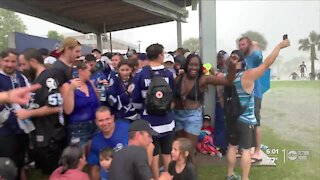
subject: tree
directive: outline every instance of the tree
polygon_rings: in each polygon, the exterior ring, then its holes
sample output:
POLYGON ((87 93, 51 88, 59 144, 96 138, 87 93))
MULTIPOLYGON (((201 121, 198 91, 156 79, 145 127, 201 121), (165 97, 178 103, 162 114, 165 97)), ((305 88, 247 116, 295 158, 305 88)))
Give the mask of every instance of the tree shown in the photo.
POLYGON ((199 39, 197 38, 188 38, 190 39, 186 39, 183 43, 182 47, 186 49, 188 49, 192 52, 197 52, 198 54, 200 50, 199 39))
POLYGON ((47 37, 50 39, 54 39, 62 41, 64 38, 64 36, 60 34, 56 31, 52 30, 50 30, 49 32, 48 30, 47 37))
POLYGON ((318 60, 316 54, 316 45, 319 52, 320 48, 320 34, 318 34, 314 31, 312 31, 311 33, 310 31, 309 37, 308 37, 304 39, 300 39, 299 42, 300 45, 298 49, 304 51, 310 51, 311 69, 311 79, 314 80, 315 78, 315 70, 314 61, 317 60, 318 60))
POLYGON ((25 33, 25 32, 27 29, 20 17, 15 13, 15 12, 3 9, 0 8, 0 50, 8 47, 8 36, 10 32, 18 32, 25 33))
MULTIPOLYGON (((241 37, 248 37, 253 41, 254 41, 258 42, 261 49, 264 50, 267 48, 267 44, 268 44, 266 40, 262 34, 258 32, 252 31, 248 31, 246 32, 242 34, 241 33, 241 37)), ((237 46, 240 38, 238 38, 236 42, 237 46)))

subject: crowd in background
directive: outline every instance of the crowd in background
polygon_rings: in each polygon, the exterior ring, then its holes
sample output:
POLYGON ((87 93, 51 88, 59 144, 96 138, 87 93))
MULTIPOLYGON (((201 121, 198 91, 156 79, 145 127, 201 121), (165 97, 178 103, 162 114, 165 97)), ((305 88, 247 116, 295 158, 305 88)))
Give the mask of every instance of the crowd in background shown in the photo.
POLYGON ((52 52, 45 49, 27 49, 19 54, 13 49, 3 50, 0 54, 0 90, 4 92, 36 84, 42 85, 32 93, 29 102, 24 105, 7 99, 0 106, 0 157, 6 157, 0 161, 14 163, 18 170, 8 167, 6 173, 0 175, 18 179, 27 179, 25 166, 32 163, 45 174, 50 175, 50 179, 188 179, 197 179, 196 167, 192 160, 197 148, 202 153, 213 155, 226 155, 228 162, 227 180, 239 178, 234 172, 236 153, 241 153, 242 180, 248 178, 252 160, 261 161, 260 148, 261 138, 260 127, 260 110, 263 93, 259 92, 259 79, 275 60, 281 49, 289 46, 289 41, 285 40, 279 43, 271 54, 263 61, 258 45, 246 37, 239 39, 239 49, 229 53, 220 50, 217 55, 217 68, 203 63, 200 56, 180 47, 173 52, 166 52, 161 44, 152 44, 146 49, 146 53, 138 53, 133 50, 124 55, 117 53, 102 53, 97 49, 92 50, 91 54, 81 55, 81 44, 74 38, 64 38, 60 48, 52 52), (211 127, 210 116, 204 116, 203 112, 205 95, 208 85, 215 85, 217 90, 216 107, 215 127, 211 127), (225 87, 233 87, 239 98, 240 105, 245 108, 236 118, 225 112, 225 87), (255 146, 254 155, 249 151, 255 146), (82 171, 85 166, 89 167, 86 171, 82 171), (221 125, 227 122, 227 126, 221 125))

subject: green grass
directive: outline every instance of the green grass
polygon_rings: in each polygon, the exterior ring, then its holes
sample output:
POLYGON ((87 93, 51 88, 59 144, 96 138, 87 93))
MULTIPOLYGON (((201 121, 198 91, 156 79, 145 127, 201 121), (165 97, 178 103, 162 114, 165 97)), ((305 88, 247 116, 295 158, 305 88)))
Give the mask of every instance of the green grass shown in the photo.
MULTIPOLYGON (((284 156, 282 151, 283 149, 290 150, 308 150, 301 145, 297 143, 292 142, 280 139, 270 128, 264 127, 262 130, 263 136, 264 134, 262 141, 269 146, 270 149, 279 149, 279 154, 276 156, 278 159, 276 163, 278 165, 275 167, 252 167, 251 169, 249 178, 254 180, 258 179, 259 180, 289 180, 302 179, 307 180, 320 179, 319 166, 319 157, 314 157, 311 151, 311 160, 303 161, 291 161, 287 160, 284 164, 284 156)), ((212 180, 214 179, 221 180, 225 178, 227 171, 225 166, 202 166, 199 170, 199 176, 200 180, 212 180)), ((240 167, 236 167, 236 171, 239 175, 241 172, 240 167)))
MULTIPOLYGON (((265 96, 263 107, 265 113, 262 119, 268 121, 268 118, 274 118, 274 123, 263 122, 262 131, 262 143, 268 145, 270 149, 278 149, 279 153, 276 157, 278 158, 276 167, 265 167, 261 166, 257 167, 252 167, 251 169, 249 178, 255 180, 301 180, 299 179, 308 180, 320 179, 320 155, 318 146, 310 146, 305 142, 312 142, 319 145, 320 141, 319 121, 320 119, 319 111, 314 108, 311 111, 305 103, 315 103, 311 106, 319 107, 320 101, 320 81, 271 81, 271 88, 265 96), (284 160, 283 149, 290 150, 310 150, 310 160, 302 161, 289 161, 288 158, 284 164, 284 160), (306 132, 312 136, 302 137, 300 141, 291 138, 291 136, 284 136, 281 132, 306 134, 306 132), (310 126, 301 126, 301 123, 311 117, 315 117, 318 118, 318 123, 310 126), (289 107, 283 106, 282 101, 291 104, 296 111, 292 112, 284 111, 289 107), (295 116, 301 115, 301 113, 308 115, 303 119, 295 119, 295 116), (276 123, 277 121, 285 124, 280 131, 276 123), (290 112, 290 116, 286 114, 290 112), (275 128, 279 131, 274 131, 275 128), (264 118, 267 115, 267 119, 264 118)), ((226 178, 227 168, 226 166, 201 166, 199 169, 199 176, 200 180, 211 180, 216 179, 221 180, 226 178)), ((238 174, 242 173, 240 167, 236 167, 236 171, 238 174)))
POLYGON ((316 90, 317 89, 319 94, 320 90, 320 82, 319 80, 317 81, 271 81, 271 89, 275 89, 282 88, 280 89, 293 88, 303 88, 304 90, 308 89, 312 89, 316 90))

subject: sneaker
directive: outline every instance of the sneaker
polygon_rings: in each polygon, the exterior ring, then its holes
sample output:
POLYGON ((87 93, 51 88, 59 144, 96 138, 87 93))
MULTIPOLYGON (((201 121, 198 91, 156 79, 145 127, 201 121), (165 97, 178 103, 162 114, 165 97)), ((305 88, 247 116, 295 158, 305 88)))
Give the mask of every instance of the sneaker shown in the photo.
POLYGON ((227 175, 226 180, 241 180, 241 176, 234 173, 230 176, 228 176, 227 175))

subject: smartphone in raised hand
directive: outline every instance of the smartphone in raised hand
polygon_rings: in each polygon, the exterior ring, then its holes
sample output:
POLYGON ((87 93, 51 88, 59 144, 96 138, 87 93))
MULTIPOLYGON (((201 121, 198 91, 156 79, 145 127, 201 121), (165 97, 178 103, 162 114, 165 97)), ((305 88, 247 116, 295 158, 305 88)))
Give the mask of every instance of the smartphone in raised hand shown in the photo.
POLYGON ((283 35, 283 40, 284 40, 288 39, 288 35, 286 34, 283 35))

